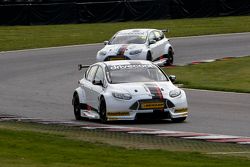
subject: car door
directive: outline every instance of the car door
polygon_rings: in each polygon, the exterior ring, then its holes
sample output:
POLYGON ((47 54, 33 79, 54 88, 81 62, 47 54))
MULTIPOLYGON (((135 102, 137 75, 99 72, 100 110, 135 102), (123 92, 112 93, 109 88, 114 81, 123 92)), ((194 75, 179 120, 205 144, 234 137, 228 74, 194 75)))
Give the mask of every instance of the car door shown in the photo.
POLYGON ((158 55, 157 57, 159 57, 163 55, 164 53, 165 46, 167 41, 165 40, 164 39, 164 35, 162 31, 161 31, 155 30, 157 31, 154 31, 155 36, 157 41, 158 55))
POLYGON ((86 73, 85 79, 86 78, 85 82, 82 85, 81 83, 81 87, 84 89, 86 96, 86 104, 92 107, 93 101, 92 102, 93 98, 93 89, 92 91, 93 87, 93 83, 92 82, 95 76, 96 70, 97 72, 98 66, 96 65, 91 67, 90 67, 86 73))
POLYGON ((93 98, 92 100, 93 104, 92 104, 95 109, 98 109, 99 105, 99 97, 102 92, 103 92, 104 88, 106 82, 105 81, 104 72, 101 66, 99 66, 95 75, 94 80, 93 78, 93 83, 94 83, 92 87, 92 98, 93 98))
POLYGON ((153 60, 157 58, 158 56, 159 58, 160 50, 159 52, 160 47, 159 49, 159 44, 155 35, 154 31, 153 31, 149 33, 149 39, 148 37, 149 43, 149 47, 151 51, 152 58, 153 60), (155 41, 155 43, 150 43, 150 41, 155 41))

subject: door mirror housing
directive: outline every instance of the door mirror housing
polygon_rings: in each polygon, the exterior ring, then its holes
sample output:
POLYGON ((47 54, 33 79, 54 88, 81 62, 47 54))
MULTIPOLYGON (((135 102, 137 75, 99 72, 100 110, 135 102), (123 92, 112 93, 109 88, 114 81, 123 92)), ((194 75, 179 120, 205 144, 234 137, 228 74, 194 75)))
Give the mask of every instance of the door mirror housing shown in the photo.
POLYGON ((93 80, 92 84, 93 82, 93 85, 96 85, 103 86, 103 82, 100 80, 93 80))
POLYGON ((176 81, 176 76, 174 75, 170 75, 169 78, 172 83, 175 83, 176 81))
POLYGON ((156 42, 156 40, 152 39, 150 40, 149 41, 149 45, 157 43, 156 42))
POLYGON ((104 45, 108 45, 109 41, 104 41, 104 45))

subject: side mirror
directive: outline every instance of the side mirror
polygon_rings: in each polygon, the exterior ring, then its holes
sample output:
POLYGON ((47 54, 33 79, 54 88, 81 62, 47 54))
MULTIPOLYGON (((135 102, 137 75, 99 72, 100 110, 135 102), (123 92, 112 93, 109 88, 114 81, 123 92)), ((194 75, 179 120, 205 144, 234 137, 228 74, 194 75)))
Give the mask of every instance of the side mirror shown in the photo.
POLYGON ((149 41, 149 45, 157 43, 156 42, 156 40, 152 40, 154 39, 150 40, 149 41))
POLYGON ((107 45, 109 42, 110 41, 104 41, 104 45, 107 45))
POLYGON ((174 75, 170 75, 169 78, 173 84, 176 80, 176 76, 174 75))
POLYGON ((92 84, 93 82, 93 85, 96 85, 103 86, 103 82, 100 80, 93 80, 92 84))

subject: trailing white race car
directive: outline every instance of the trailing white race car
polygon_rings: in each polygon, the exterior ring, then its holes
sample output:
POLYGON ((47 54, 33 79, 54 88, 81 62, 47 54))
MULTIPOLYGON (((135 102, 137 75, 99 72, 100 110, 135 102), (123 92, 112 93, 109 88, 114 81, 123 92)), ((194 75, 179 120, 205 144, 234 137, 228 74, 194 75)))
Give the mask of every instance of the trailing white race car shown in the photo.
POLYGON ((125 30, 118 31, 109 41, 104 41, 105 47, 97 52, 97 62, 103 61, 116 60, 141 60, 158 61, 160 60, 164 62, 164 65, 172 65, 174 59, 173 54, 174 56, 174 50, 168 39, 165 37, 164 32, 167 30, 147 29, 129 29, 125 30))
MULTIPOLYGON (((143 60, 122 60, 120 61, 115 61, 99 62, 92 65, 87 69, 83 78, 79 82, 79 87, 74 91, 73 95, 72 104, 74 108, 74 114, 76 119, 79 120, 85 117, 92 119, 101 119, 103 122, 115 120, 133 120, 143 118, 171 119, 175 122, 181 122, 185 120, 188 115, 188 107, 185 92, 171 83, 175 80, 175 76, 168 76, 156 65, 149 61, 143 60)), ((80 69, 84 67, 81 64, 80 69)))

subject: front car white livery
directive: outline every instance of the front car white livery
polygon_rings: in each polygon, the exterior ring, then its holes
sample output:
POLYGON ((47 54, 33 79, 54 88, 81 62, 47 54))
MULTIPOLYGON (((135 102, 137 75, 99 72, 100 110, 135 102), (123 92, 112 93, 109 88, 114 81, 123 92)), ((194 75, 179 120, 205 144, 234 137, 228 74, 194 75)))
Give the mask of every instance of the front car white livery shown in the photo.
POLYGON ((156 61, 163 60, 165 65, 172 65, 174 57, 173 58, 174 52, 173 48, 169 41, 164 34, 165 30, 149 29, 125 29, 127 30, 122 30, 116 33, 109 41, 105 41, 105 47, 97 52, 97 57, 96 55, 97 62, 103 61, 118 60, 143 60, 156 61))
POLYGON ((188 107, 185 92, 173 85, 170 79, 174 79, 174 77, 169 77, 156 65, 149 61, 141 60, 122 60, 120 61, 111 61, 95 63, 88 68, 85 73, 83 78, 79 82, 79 87, 74 91, 72 103, 74 110, 75 118, 79 120, 85 117, 92 119, 101 119, 103 122, 115 120, 135 120, 141 118, 171 119, 175 122, 181 122, 185 120, 188 115, 188 107))

